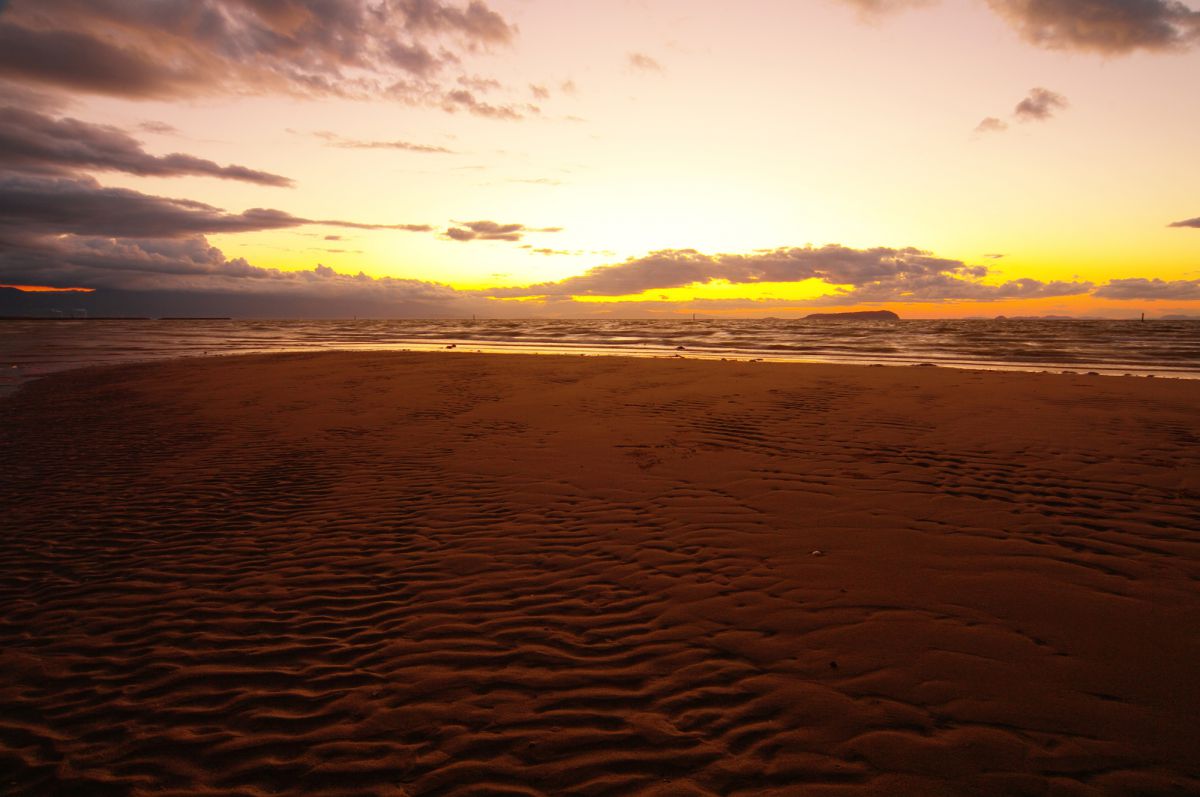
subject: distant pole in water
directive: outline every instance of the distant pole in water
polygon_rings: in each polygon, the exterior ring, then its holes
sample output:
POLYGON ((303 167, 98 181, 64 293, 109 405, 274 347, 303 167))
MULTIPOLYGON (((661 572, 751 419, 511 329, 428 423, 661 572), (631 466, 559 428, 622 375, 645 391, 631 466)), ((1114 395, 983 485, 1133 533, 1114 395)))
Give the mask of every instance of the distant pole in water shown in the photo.
POLYGON ((1144 322, 1145 322, 1145 312, 1141 313, 1141 321, 1144 322))

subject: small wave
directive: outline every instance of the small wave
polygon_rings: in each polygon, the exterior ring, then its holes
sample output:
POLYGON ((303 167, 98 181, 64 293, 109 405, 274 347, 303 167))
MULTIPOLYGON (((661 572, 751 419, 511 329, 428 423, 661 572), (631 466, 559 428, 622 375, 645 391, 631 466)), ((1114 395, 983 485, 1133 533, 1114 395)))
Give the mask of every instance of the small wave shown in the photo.
POLYGON ((682 347, 694 356, 812 360, 827 362, 929 362, 959 366, 1041 370, 1063 367, 1085 370, 1126 369, 1134 373, 1169 373, 1200 378, 1200 323, 1166 322, 1008 320, 1004 321, 907 321, 890 324, 813 324, 794 319, 614 320, 447 320, 277 321, 126 321, 101 324, 7 321, 0 329, 0 368, 16 364, 32 369, 72 367, 98 363, 239 352, 328 349, 440 348, 455 342, 482 349, 663 355, 682 347))

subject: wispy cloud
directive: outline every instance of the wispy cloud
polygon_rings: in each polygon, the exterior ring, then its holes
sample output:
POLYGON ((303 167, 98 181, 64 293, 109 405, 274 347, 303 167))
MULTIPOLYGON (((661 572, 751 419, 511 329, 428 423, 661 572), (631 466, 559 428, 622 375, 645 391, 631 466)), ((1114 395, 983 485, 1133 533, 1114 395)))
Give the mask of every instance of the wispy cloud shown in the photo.
POLYGON ((332 132, 324 131, 319 131, 312 134, 325 142, 327 146, 345 149, 362 149, 395 150, 431 154, 452 154, 453 150, 440 146, 416 143, 403 140, 371 140, 349 139, 332 132))
POLYGON ((551 178, 526 178, 528 179, 513 178, 506 182, 518 184, 549 186, 556 187, 564 184, 562 180, 551 178))
POLYGON ((1200 217, 1174 222, 1168 225, 1169 227, 1176 228, 1195 228, 1200 229, 1200 217))
POLYGON ((138 125, 139 130, 156 135, 177 136, 181 135, 181 131, 174 126, 160 121, 149 120, 143 122, 138 125))
POLYGON ((662 64, 652 57, 644 53, 638 52, 633 52, 628 55, 628 64, 633 70, 648 73, 664 73, 665 69, 662 64))

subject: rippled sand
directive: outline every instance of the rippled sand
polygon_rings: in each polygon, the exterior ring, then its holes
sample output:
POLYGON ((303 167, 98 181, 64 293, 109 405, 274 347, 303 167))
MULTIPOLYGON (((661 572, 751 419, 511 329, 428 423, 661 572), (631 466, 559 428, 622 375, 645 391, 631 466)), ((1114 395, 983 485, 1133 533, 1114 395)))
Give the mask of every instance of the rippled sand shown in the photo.
POLYGON ((224 358, 69 372, 30 385, 0 408, 0 793, 48 795, 973 795, 1200 794, 1200 382, 892 368, 507 355, 357 353, 224 358))

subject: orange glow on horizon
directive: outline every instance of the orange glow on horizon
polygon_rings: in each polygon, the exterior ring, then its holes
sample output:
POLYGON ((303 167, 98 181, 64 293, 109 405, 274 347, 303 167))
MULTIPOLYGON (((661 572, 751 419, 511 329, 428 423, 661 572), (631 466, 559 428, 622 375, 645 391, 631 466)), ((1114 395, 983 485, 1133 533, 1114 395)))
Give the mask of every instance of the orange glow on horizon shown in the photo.
MULTIPOLYGON (((159 66, 142 83, 95 92, 91 76, 13 71, 3 81, 50 80, 73 104, 70 111, 39 107, 13 129, 32 140, 56 130, 63 146, 38 143, 33 165, 69 175, 72 199, 41 176, 13 195, 34 224, 22 232, 20 270, 0 276, 19 292, 86 296, 94 289, 51 286, 56 282, 91 282, 129 307, 160 290, 224 316, 232 307, 301 314, 336 305, 339 312, 458 315, 493 306, 514 315, 792 317, 822 310, 892 309, 909 319, 1035 315, 1128 317, 1200 313, 1199 159, 1192 157, 1200 107, 1182 88, 1200 69, 1200 47, 1160 48, 1133 37, 1104 57, 1092 49, 1041 46, 1017 34, 999 3, 865 2, 764 3, 753 14, 733 14, 713 0, 657 0, 620 4, 486 0, 511 35, 474 44, 434 30, 363 28, 359 46, 382 46, 409 34, 444 49, 421 82, 389 59, 362 61, 360 73, 340 74, 337 55, 315 84, 324 50, 271 52, 250 46, 246 59, 180 39, 157 18, 138 20, 103 4, 82 17, 34 0, 0 1, 5 17, 86 35, 121 29, 159 66), (837 266, 741 272, 721 266, 775 251, 847 249, 837 266), (74 147, 109 138, 121 129, 126 156, 80 159, 74 147), (1036 85, 1062 101, 1038 114, 1020 113, 1036 85), (125 220, 93 211, 118 195, 135 199, 125 220), (169 52, 196 71, 196 83, 174 86, 169 52), (757 275, 790 282, 725 282, 757 275), (859 14, 894 4, 900 14, 859 14), (29 271, 39 261, 66 268, 29 271), (816 273, 849 285, 804 278, 816 273)), ((286 18, 257 6, 228 20, 293 35, 286 18)))
POLYGON ((63 288, 50 286, 32 285, 20 285, 0 284, 0 288, 7 288, 30 293, 44 293, 48 292, 53 293, 68 292, 91 293, 96 289, 76 287, 63 288))

